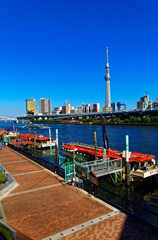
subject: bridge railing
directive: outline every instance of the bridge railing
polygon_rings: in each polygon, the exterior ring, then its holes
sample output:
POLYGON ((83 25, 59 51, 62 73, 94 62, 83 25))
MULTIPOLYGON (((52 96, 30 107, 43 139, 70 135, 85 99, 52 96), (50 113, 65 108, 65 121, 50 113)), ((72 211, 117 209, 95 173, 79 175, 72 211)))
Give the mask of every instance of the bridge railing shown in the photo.
POLYGON ((89 179, 89 174, 92 170, 96 176, 106 175, 110 174, 115 172, 122 171, 122 161, 121 157, 120 159, 111 160, 107 158, 104 160, 100 160, 85 162, 81 163, 75 162, 76 168, 76 174, 83 177, 82 174, 88 179, 89 179))

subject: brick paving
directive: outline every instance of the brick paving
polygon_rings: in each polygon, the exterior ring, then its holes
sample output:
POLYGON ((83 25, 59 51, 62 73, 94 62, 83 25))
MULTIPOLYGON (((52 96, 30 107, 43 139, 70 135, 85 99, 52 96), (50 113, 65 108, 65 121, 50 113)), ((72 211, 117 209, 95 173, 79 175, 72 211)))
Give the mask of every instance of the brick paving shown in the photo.
POLYGON ((52 174, 46 171, 37 172, 37 174, 35 170, 34 172, 26 175, 13 176, 16 181, 20 184, 12 193, 17 192, 24 191, 32 189, 46 186, 54 184, 58 184, 61 180, 60 179, 56 177, 52 178, 52 174))
POLYGON ((26 160, 27 159, 20 159, 25 161, 21 162, 21 161, 14 163, 8 163, 4 165, 4 166, 11 175, 14 175, 20 173, 24 173, 29 172, 36 171, 41 169, 41 167, 31 162, 26 160))
MULTIPOLYGON (((54 175, 46 170, 44 171, 31 173, 32 171, 43 170, 42 167, 27 160, 26 162, 12 163, 5 164, 5 168, 11 173, 20 185, 11 193, 18 193, 20 195, 10 196, 2 200, 3 207, 8 224, 14 229, 15 229, 29 237, 36 240, 44 238, 86 221, 112 211, 112 210, 83 193, 72 186, 67 185, 54 175), (55 184, 60 184, 60 186, 51 187, 49 188, 23 194, 20 194, 23 191, 34 189, 40 187, 44 187, 55 184), (29 173, 17 176, 14 174, 25 173, 29 173)), ((21 160, 26 158, 21 155, 21 160)), ((6 161, 8 161, 8 155, 6 155, 6 161)), ((14 152, 9 149, 8 153, 14 152)), ((13 156, 16 158, 18 154, 13 156)))
POLYGON ((119 214, 115 216, 101 222, 72 234, 62 238, 62 240, 113 240, 121 240, 119 239, 126 240, 156 240, 158 239, 158 235, 154 233, 150 232, 145 229, 140 225, 136 223, 132 220, 125 216, 121 214, 119 214))
POLYGON ((25 160, 24 157, 20 156, 22 155, 17 155, 16 153, 10 154, 9 153, 5 155, 0 154, 0 159, 2 164, 5 163, 11 162, 15 162, 23 160, 25 160))
MULTIPOLYGON (((19 186, 1 201, 8 225, 17 231, 17 240, 25 240, 30 239, 39 240, 73 227, 113 211, 110 207, 97 201, 88 195, 69 185, 65 185, 63 181, 58 177, 29 160, 10 149, 4 148, 0 152, 0 163, 8 163, 3 165, 14 177, 19 184, 19 186), (27 160, 23 162, 14 162, 13 164, 14 159, 27 160), (35 190, 32 192, 28 192, 31 190, 35 190), (13 193, 18 194, 13 196, 13 193)), ((135 223, 122 214, 119 214, 114 217, 111 217, 107 219, 62 238, 62 240, 96 240, 109 239, 113 240, 120 239, 139 239, 141 240, 152 239, 156 240, 158 237, 141 226, 135 223)))
POLYGON ((82 193, 70 186, 66 185, 63 185, 52 188, 43 190, 12 197, 9 197, 2 202, 5 215, 8 220, 9 225, 13 228, 17 227, 24 233, 29 232, 30 236, 34 239, 40 239, 59 232, 68 228, 69 228, 96 217, 111 211, 111 210, 82 193), (37 231, 40 238, 36 238, 37 231))

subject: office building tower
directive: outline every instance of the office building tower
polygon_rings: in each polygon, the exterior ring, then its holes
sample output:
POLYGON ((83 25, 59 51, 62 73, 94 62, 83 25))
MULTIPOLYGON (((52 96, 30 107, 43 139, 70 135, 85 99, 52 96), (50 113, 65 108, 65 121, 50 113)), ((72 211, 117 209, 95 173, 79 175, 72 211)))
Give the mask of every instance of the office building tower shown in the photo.
POLYGON ((27 98, 26 101, 26 114, 29 115, 36 115, 37 114, 37 110, 36 101, 34 98, 27 98))
POLYGON ((52 100, 48 99, 41 98, 40 101, 40 113, 43 115, 47 115, 51 114, 51 101, 52 100))
POLYGON ((107 46, 106 51, 107 60, 105 70, 106 68, 106 76, 104 77, 106 82, 106 92, 105 107, 104 106, 103 111, 112 111, 111 105, 111 101, 110 86, 110 72, 109 70, 110 66, 109 68, 108 53, 108 48, 107 46))
POLYGON ((112 110, 114 113, 117 109, 116 104, 114 101, 113 103, 111 103, 112 110))

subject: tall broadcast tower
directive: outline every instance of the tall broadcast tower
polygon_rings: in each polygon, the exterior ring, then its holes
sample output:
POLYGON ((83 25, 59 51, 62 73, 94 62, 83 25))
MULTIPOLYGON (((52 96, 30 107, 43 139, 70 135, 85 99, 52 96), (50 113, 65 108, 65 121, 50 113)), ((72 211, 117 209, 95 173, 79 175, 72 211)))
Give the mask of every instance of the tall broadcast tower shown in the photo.
POLYGON ((111 101, 110 86, 110 77, 109 68, 108 53, 108 47, 106 47, 106 52, 107 60, 105 70, 106 68, 106 76, 104 77, 106 82, 106 92, 105 107, 104 106, 103 111, 112 111, 111 105, 111 101))

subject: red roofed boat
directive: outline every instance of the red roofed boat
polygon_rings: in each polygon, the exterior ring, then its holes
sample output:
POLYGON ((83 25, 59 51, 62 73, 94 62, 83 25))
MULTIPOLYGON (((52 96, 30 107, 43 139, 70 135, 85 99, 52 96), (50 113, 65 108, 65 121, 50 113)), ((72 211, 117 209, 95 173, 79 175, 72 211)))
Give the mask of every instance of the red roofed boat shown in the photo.
MULTIPOLYGON (((129 160, 131 167, 131 178, 138 177, 145 178, 158 173, 158 168, 156 163, 155 162, 155 156, 147 154, 145 154, 134 152, 129 152, 129 160)), ((95 152, 95 147, 91 145, 84 144, 78 143, 66 143, 68 144, 63 144, 62 149, 63 153, 69 157, 73 155, 74 152, 75 156, 78 154, 82 154, 84 158, 82 158, 85 162, 94 160, 95 152)), ((125 154, 124 152, 110 149, 106 149, 106 158, 110 159, 110 160, 114 159, 118 159, 122 158, 122 171, 125 172, 125 154)), ((104 151, 102 147, 97 147, 97 158, 100 159, 104 159, 103 152, 104 151)))
MULTIPOLYGON (((16 138, 16 142, 12 142, 12 144, 17 145, 21 145, 25 146, 29 148, 44 149, 50 148, 50 138, 48 137, 46 137, 42 135, 37 136, 39 135, 27 134, 19 134, 17 140, 16 138)), ((51 138, 51 146, 54 147, 56 142, 57 141, 53 139, 55 138, 51 138)))

